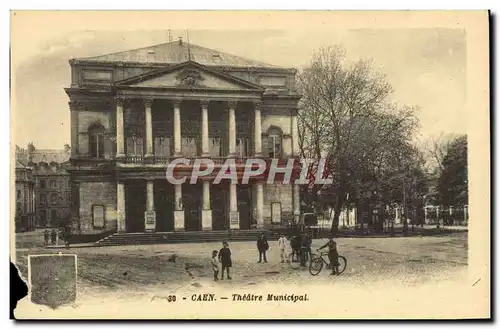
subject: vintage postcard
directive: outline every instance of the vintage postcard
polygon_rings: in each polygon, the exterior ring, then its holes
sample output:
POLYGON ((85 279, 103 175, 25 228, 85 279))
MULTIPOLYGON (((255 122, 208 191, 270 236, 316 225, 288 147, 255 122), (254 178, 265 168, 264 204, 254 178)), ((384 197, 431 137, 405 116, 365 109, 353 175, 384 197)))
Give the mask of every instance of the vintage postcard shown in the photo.
POLYGON ((11 259, 28 288, 28 295, 18 302, 14 313, 17 319, 481 319, 490 318, 490 227, 489 16, 487 11, 93 11, 11 11, 11 259))

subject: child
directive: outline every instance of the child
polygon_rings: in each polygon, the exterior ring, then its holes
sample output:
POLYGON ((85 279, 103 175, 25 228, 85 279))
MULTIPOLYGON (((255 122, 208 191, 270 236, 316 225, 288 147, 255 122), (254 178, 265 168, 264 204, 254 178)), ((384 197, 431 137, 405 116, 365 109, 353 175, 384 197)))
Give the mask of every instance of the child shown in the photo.
POLYGON ((285 251, 287 242, 288 242, 286 238, 285 238, 283 234, 280 234, 280 238, 278 240, 278 244, 280 252, 281 263, 284 263, 285 261, 286 256, 285 251))
POLYGON ((217 259, 218 254, 217 250, 213 250, 212 255, 212 259, 211 259, 214 276, 214 281, 218 281, 219 268, 219 264, 218 257, 217 259))
POLYGON ((339 273, 339 267, 340 265, 338 260, 338 256, 337 245, 333 238, 330 238, 328 242, 323 246, 318 249, 318 251, 319 251, 327 247, 328 247, 328 255, 332 271, 331 275, 338 275, 339 273))
POLYGON ((224 272, 226 269, 227 273, 227 279, 231 280, 232 279, 230 275, 230 267, 232 267, 231 255, 231 251, 230 250, 227 242, 223 242, 223 248, 219 250, 219 254, 218 256, 221 263, 222 270, 221 271, 221 280, 224 280, 224 272))

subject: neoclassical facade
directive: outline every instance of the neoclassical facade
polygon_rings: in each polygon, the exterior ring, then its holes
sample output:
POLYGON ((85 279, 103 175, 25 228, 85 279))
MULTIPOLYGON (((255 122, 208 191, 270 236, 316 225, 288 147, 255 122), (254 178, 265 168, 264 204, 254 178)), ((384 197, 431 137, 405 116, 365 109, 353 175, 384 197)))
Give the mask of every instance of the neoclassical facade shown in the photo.
POLYGON ((224 180, 219 184, 212 184, 217 171, 227 158, 235 159, 240 179, 247 158, 278 159, 282 164, 298 156, 297 108, 300 97, 295 90, 295 70, 277 67, 194 45, 188 45, 180 40, 159 45, 89 58, 70 60, 72 84, 65 90, 69 98, 71 117, 71 176, 73 217, 82 231, 116 230, 122 232, 246 229, 270 227, 298 219, 300 211, 299 185, 277 183, 267 184, 265 175, 253 177, 247 185, 224 180), (174 175, 189 177, 193 163, 198 158, 209 158, 216 164, 214 173, 191 184, 174 185, 166 180, 166 167, 172 160, 183 157, 189 159, 189 165, 175 167, 174 175))

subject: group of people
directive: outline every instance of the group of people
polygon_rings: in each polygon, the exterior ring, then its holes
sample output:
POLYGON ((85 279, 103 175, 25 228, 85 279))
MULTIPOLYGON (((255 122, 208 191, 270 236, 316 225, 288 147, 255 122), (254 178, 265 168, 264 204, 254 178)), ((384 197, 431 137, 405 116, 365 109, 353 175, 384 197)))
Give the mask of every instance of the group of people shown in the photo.
POLYGON ((59 239, 63 239, 65 242, 66 247, 69 247, 69 240, 71 233, 71 228, 69 227, 64 227, 58 231, 54 228, 50 231, 47 229, 44 230, 44 242, 45 246, 52 245, 58 245, 59 243, 59 239))
MULTIPOLYGON (((280 252, 281 264, 292 260, 288 260, 288 255, 292 254, 292 258, 299 261, 301 266, 305 268, 307 259, 311 259, 312 255, 311 247, 312 243, 312 238, 310 234, 306 233, 302 233, 294 236, 285 237, 284 233, 279 235, 278 246, 280 252)), ((231 251, 228 243, 224 240, 222 248, 218 251, 213 249, 211 261, 213 270, 214 281, 218 281, 220 272, 220 280, 224 280, 224 274, 227 273, 227 279, 231 281, 230 269, 232 266, 231 251)), ((337 249, 337 245, 333 238, 330 238, 328 242, 317 250, 319 251, 328 248, 328 256, 332 272, 331 275, 338 275, 340 265, 338 259, 339 255, 337 249)), ((269 244, 265 234, 261 234, 257 241, 257 248, 259 255, 258 263, 268 263, 266 254, 269 249, 269 244)))

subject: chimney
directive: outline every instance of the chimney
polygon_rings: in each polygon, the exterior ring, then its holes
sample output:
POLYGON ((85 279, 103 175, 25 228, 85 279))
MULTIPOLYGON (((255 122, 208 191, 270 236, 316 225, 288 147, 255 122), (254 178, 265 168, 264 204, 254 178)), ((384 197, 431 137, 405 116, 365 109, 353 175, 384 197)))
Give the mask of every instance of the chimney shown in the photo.
POLYGON ((179 46, 182 46, 182 37, 178 37, 179 39, 179 46))

